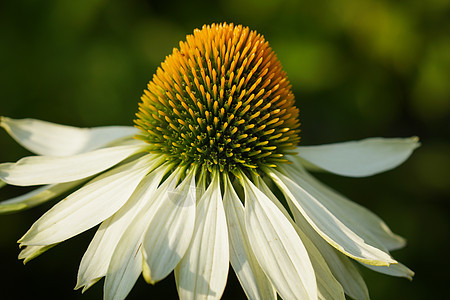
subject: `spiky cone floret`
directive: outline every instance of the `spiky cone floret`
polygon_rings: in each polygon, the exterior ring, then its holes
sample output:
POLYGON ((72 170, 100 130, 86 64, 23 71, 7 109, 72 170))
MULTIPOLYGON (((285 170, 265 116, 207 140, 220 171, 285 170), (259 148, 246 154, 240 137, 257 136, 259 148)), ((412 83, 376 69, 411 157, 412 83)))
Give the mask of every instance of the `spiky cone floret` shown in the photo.
POLYGON ((179 49, 174 49, 158 69, 143 96, 135 122, 137 127, 143 130, 140 138, 150 144, 152 152, 164 154, 169 160, 179 164, 201 164, 211 171, 214 166, 221 171, 232 171, 237 168, 242 169, 256 169, 260 167, 275 167, 279 162, 288 162, 284 156, 299 143, 299 111, 295 106, 295 101, 289 81, 277 57, 263 36, 247 27, 224 24, 213 25, 194 31, 193 35, 188 35, 185 42, 180 42, 179 49))

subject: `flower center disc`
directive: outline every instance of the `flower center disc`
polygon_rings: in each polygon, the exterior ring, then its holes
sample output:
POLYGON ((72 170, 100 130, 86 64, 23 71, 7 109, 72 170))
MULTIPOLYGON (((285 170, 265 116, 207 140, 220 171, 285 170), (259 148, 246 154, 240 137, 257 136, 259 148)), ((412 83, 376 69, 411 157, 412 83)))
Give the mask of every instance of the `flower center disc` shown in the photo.
POLYGON ((221 171, 232 171, 236 168, 244 169, 261 167, 275 167, 277 163, 288 162, 283 156, 299 142, 299 131, 298 110, 294 105, 295 101, 290 84, 275 54, 263 36, 248 28, 231 24, 213 25, 194 30, 193 35, 188 35, 185 42, 180 42, 179 49, 175 49, 160 66, 141 98, 135 124, 142 132, 139 138, 149 143, 151 152, 164 154, 169 161, 179 164, 196 164, 211 170, 216 167, 221 171))

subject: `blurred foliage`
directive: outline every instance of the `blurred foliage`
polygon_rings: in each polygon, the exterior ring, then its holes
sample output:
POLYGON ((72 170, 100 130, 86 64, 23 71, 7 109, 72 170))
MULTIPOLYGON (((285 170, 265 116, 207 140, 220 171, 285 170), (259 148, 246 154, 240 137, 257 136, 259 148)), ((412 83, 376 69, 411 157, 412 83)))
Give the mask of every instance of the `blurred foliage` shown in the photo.
MULTIPOLYGON (((445 298, 449 278, 448 271, 450 171, 450 4, 447 0, 410 1, 365 0, 297 1, 293 0, 147 1, 134 0, 124 1, 90 0, 68 1, 21 0, 0 2, 0 114, 18 118, 30 117, 83 127, 117 124, 130 125, 142 91, 160 63, 185 36, 204 24, 223 21, 243 24, 263 34, 277 53, 288 74, 301 111, 302 144, 327 143, 374 136, 419 136, 424 144, 409 161, 395 171, 365 179, 349 179, 323 174, 319 177, 356 201, 368 207, 384 218, 393 230, 409 239, 408 247, 393 254, 417 273, 413 283, 363 270, 373 299, 416 299, 445 298)), ((49 204, 23 213, 0 217, 0 246, 4 278, 0 286, 5 299, 22 299, 34 297, 77 299, 100 299, 102 292, 101 282, 84 294, 70 291, 75 286, 77 265, 94 231, 65 242, 24 267, 15 259, 18 252, 15 242, 39 216, 49 208, 49 204)), ((159 284, 150 287, 140 280, 129 298, 134 299, 154 295, 163 295, 167 298, 177 297, 172 277, 159 284)), ((0 161, 14 161, 28 153, 9 138, 6 133, 0 132, 0 161)), ((240 299, 243 295, 235 278, 228 285, 224 299, 240 299)), ((20 193, 22 189, 2 189, 2 199, 20 193)))

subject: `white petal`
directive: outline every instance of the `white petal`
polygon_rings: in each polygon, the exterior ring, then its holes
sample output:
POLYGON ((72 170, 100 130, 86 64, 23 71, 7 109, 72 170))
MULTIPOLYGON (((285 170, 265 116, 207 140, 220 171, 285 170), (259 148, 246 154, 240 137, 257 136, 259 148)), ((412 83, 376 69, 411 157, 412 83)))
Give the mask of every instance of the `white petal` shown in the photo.
POLYGON ((196 197, 195 170, 192 170, 179 186, 173 191, 168 191, 168 197, 163 199, 158 199, 154 206, 155 214, 151 220, 145 235, 142 249, 144 257, 143 270, 144 279, 149 283, 153 284, 165 278, 175 268, 186 252, 190 244, 194 229, 196 206, 196 197))
POLYGON ((319 248, 329 267, 335 277, 340 283, 344 289, 345 293, 353 299, 358 300, 370 300, 368 289, 366 285, 362 276, 352 260, 340 252, 335 249, 325 242, 324 246, 323 248, 319 248))
POLYGON ((206 190, 206 178, 208 174, 208 171, 204 170, 201 170, 197 185, 196 186, 196 195, 197 203, 201 198, 206 190))
POLYGON ((104 220, 108 218, 118 210, 129 198, 141 180, 152 167, 152 163, 155 161, 152 155, 147 155, 132 162, 113 169, 101 175, 57 204, 40 218, 19 241, 26 245, 47 245, 63 241, 93 227, 104 220))
POLYGON ((420 144, 416 136, 411 138, 393 138, 389 139, 385 138, 372 138, 356 141, 315 146, 303 146, 297 148, 298 156, 309 164, 319 168, 339 175, 357 177, 368 176, 392 169, 403 163, 420 144))
POLYGON ((230 251, 230 262, 246 294, 248 299, 277 299, 276 292, 273 286, 258 263, 249 243, 245 227, 244 214, 244 206, 233 188, 228 176, 226 175, 224 198, 223 200, 227 221, 229 237, 230 251))
POLYGON ((136 216, 145 205, 148 199, 145 196, 148 191, 155 191, 167 169, 167 166, 163 165, 144 177, 130 198, 120 210, 101 224, 84 255, 80 264, 77 281, 76 289, 83 287, 83 292, 91 286, 102 277, 106 275, 112 257, 117 244, 127 228, 133 221, 136 216))
POLYGON ((338 250, 353 258, 362 262, 374 265, 388 265, 392 263, 397 263, 391 258, 389 254, 374 247, 368 244, 353 231, 342 222, 327 205, 322 194, 312 186, 300 177, 295 178, 298 184, 288 177, 272 169, 267 169, 267 173, 279 187, 289 202, 295 205, 293 208, 298 209, 311 226, 329 243, 338 250))
POLYGON ((383 266, 373 266, 365 264, 361 264, 364 266, 374 271, 384 274, 392 276, 409 278, 407 279, 412 280, 413 276, 414 276, 414 272, 401 263, 391 265, 387 267, 383 266))
POLYGON ((0 214, 4 213, 8 213, 30 208, 36 206, 54 198, 62 194, 83 183, 85 179, 75 181, 66 183, 47 185, 38 188, 34 190, 23 195, 0 202, 0 214))
POLYGON ((121 138, 135 136, 139 129, 129 126, 113 126, 90 128, 80 128, 52 123, 34 119, 12 119, 5 117, 0 117, 0 126, 4 128, 15 140, 30 151, 40 155, 53 156, 68 156, 93 150, 101 147, 121 138))
POLYGON ((286 210, 260 177, 257 180, 257 186, 283 213, 292 225, 301 239, 308 253, 312 265, 314 269, 317 282, 318 294, 319 299, 328 300, 334 299, 339 300, 345 300, 345 295, 342 287, 333 275, 320 251, 318 249, 310 239, 307 233, 302 230, 294 222, 286 210))
POLYGON ((18 258, 24 260, 24 264, 40 255, 51 248, 57 245, 58 244, 51 244, 53 245, 39 246, 25 246, 19 254, 18 258))
POLYGON ((103 171, 113 166, 131 155, 144 151, 144 146, 140 143, 136 145, 119 146, 96 150, 91 152, 64 157, 34 156, 23 158, 16 163, 6 163, 0 164, 0 179, 9 184, 22 186, 46 184, 69 182, 88 177, 103 171))
POLYGON ((117 240, 122 236, 116 231, 120 231, 121 227, 115 226, 113 225, 117 223, 112 222, 114 215, 113 216, 102 222, 84 255, 80 264, 77 279, 75 290, 83 287, 82 294, 104 276, 111 260, 111 252, 113 252, 117 244, 117 240))
POLYGON ((212 181, 205 193, 199 201, 197 207, 194 234, 189 249, 175 270, 176 274, 178 291, 180 299, 220 299, 223 293, 226 284, 229 266, 229 250, 227 226, 220 189, 220 185, 218 174, 214 174, 212 181))
POLYGON ((155 212, 153 208, 155 201, 161 197, 168 199, 167 195, 167 191, 174 189, 179 177, 180 170, 178 168, 155 190, 157 186, 152 184, 143 189, 140 197, 145 199, 144 204, 134 219, 124 232, 115 249, 105 278, 104 291, 104 299, 124 299, 128 294, 132 288, 142 271, 143 257, 141 250, 145 233, 150 220, 155 212))
POLYGON ((340 300, 345 300, 345 296, 343 288, 340 284, 335 278, 329 268, 325 260, 319 251, 315 246, 309 239, 298 227, 294 226, 302 240, 309 255, 312 265, 313 265, 317 281, 319 299, 329 300, 333 299, 340 300))
POLYGON ((295 206, 290 201, 288 203, 296 223, 320 252, 327 264, 331 272, 341 285, 343 288, 345 293, 356 300, 368 300, 369 296, 367 287, 363 279, 358 270, 350 259, 340 252, 339 252, 329 244, 313 229, 295 206))
MULTIPOLYGON (((298 168, 295 170, 289 166, 283 169, 289 174, 289 177, 304 180, 320 193, 320 201, 325 206, 341 221, 369 244, 378 248, 384 251, 402 248, 405 244, 405 240, 401 237, 393 233, 385 223, 380 218, 370 211, 354 202, 352 202, 317 180, 305 171, 298 168)), ((296 182, 300 185, 302 183, 296 182)))
POLYGON ((245 194, 245 224, 248 237, 253 251, 260 265, 275 287, 278 293, 284 299, 317 299, 317 287, 315 275, 312 265, 307 252, 301 240, 290 222, 271 200, 242 174, 245 194))

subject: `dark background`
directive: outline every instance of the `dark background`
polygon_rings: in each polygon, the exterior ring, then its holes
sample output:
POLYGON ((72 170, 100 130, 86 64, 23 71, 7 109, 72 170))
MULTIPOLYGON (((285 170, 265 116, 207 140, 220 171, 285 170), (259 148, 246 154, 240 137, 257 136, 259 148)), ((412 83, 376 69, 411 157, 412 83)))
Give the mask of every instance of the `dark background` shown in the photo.
MULTIPOLYGON (((368 178, 352 179, 323 174, 317 176, 336 189, 380 215, 394 231, 409 239, 407 248, 393 252, 394 256, 416 272, 413 282, 362 270, 373 299, 441 299, 448 295, 449 246, 450 142, 450 2, 443 0, 389 1, 385 0, 309 1, 229 0, 215 1, 111 1, 101 0, 57 1, 27 0, 23 1, 2 1, 0 5, 0 115, 18 118, 31 117, 74 126, 131 125, 141 93, 157 67, 185 35, 204 24, 227 21, 245 25, 263 34, 277 53, 291 81, 301 115, 303 145, 330 143, 375 136, 392 137, 419 136, 423 144, 405 164, 395 170, 368 178)), ((102 299, 102 280, 82 296, 80 291, 73 291, 79 262, 93 235, 93 230, 65 242, 25 265, 16 259, 19 252, 16 242, 36 219, 51 207, 50 203, 25 212, 0 216, 1 299, 55 298, 74 299, 102 299)), ((154 286, 149 286, 140 278, 128 299, 153 298, 176 299, 173 276, 154 286)), ((0 162, 13 161, 29 154, 2 131, 0 135, 0 162)), ((243 293, 232 273, 223 299, 243 299, 243 293)), ((3 200, 24 190, 7 187, 0 191, 3 200)))

